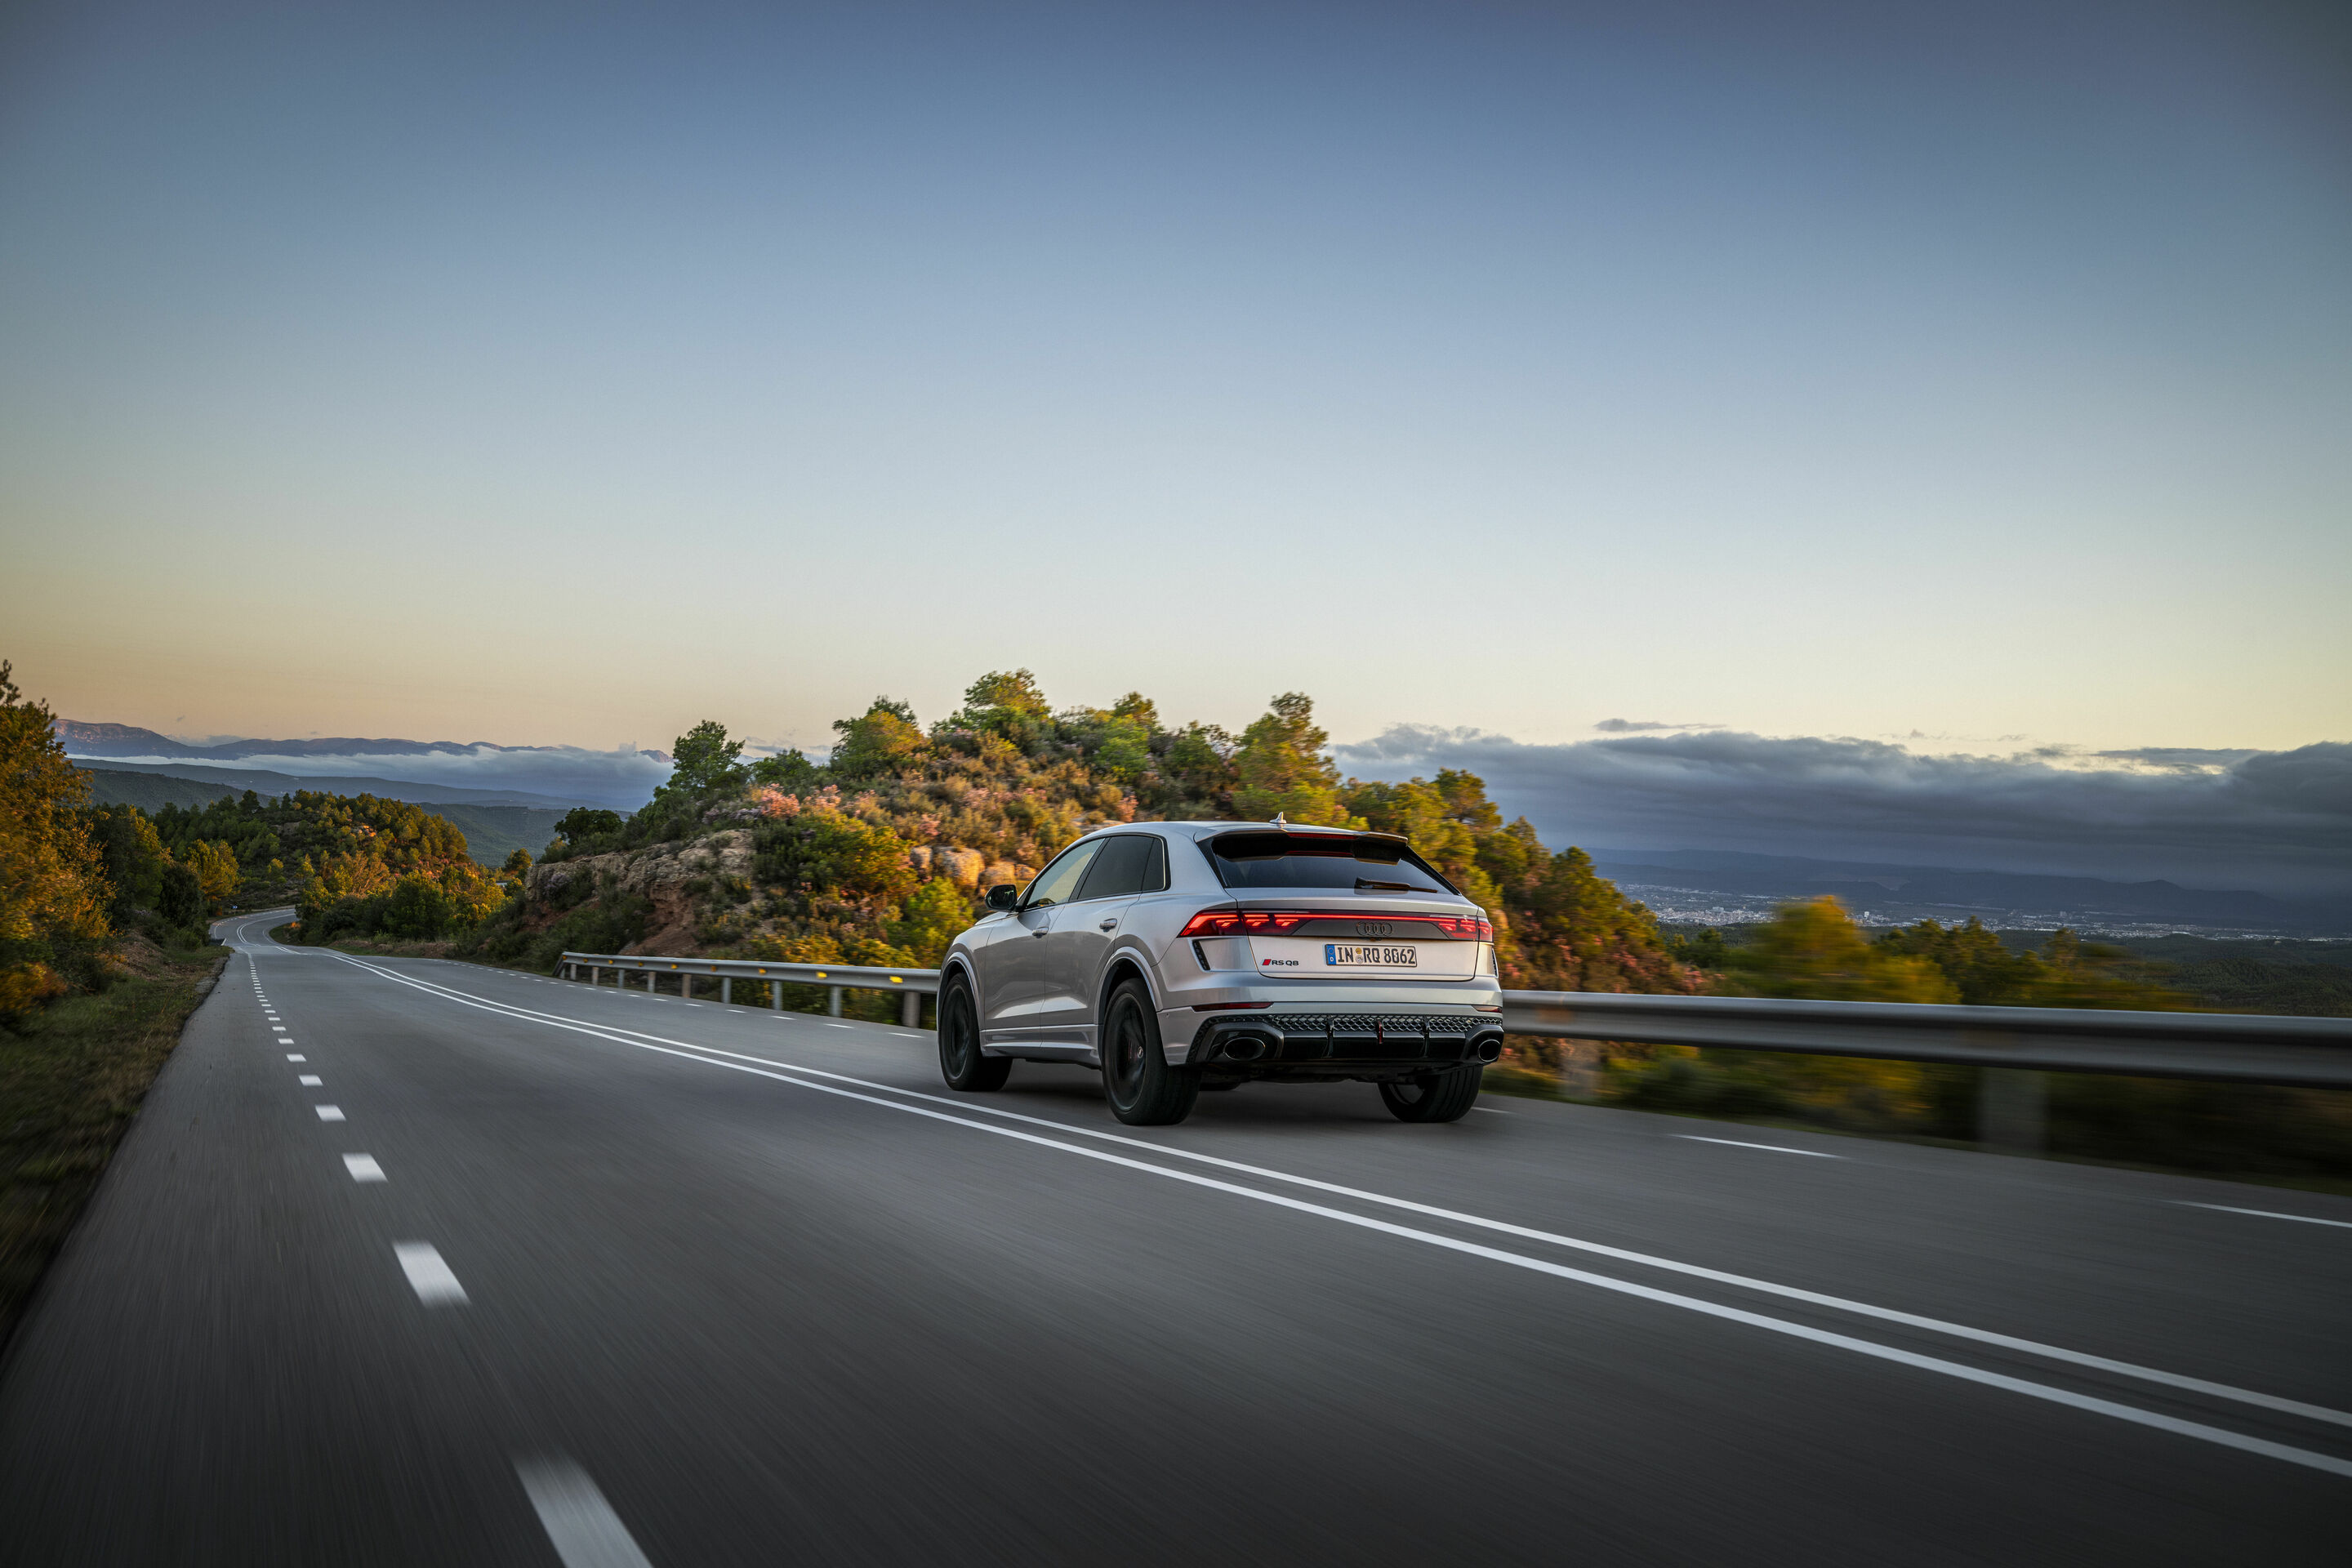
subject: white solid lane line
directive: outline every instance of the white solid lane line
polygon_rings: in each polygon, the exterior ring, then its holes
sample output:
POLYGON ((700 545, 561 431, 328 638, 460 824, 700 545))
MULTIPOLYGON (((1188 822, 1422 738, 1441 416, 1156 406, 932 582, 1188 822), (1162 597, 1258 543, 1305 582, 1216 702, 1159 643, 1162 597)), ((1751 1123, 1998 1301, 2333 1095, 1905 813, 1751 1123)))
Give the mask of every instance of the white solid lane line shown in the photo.
MULTIPOLYGON (((466 1005, 914 1115, 961 1126, 1627 1295, 2276 1459, 2352 1478, 2352 1461, 1824 1331, 1410 1227, 949 1113, 811 1080, 820 1076, 963 1110, 959 1102, 760 1058, 716 1058, 738 1055, 685 1042, 652 1043, 660 1037, 631 1037, 561 1016, 531 1014, 343 957, 353 966, 466 1005)), ((1011 1112, 992 1114, 1180 1157, 1589 1251, 2231 1400, 2350 1426, 2352 1414, 1951 1323, 1410 1202, 1011 1112)))
POLYGON ((339 1106, 331 1104, 320 1104, 314 1107, 318 1119, 323 1122, 342 1122, 347 1119, 339 1106))
POLYGON ((342 1157, 351 1176, 357 1183, 385 1183, 388 1179, 374 1157, 365 1153, 346 1153, 342 1157))
POLYGON ((305 1074, 298 1076, 298 1084, 302 1087, 314 1088, 322 1086, 322 1079, 317 1075, 305 1074))
POLYGON ((2174 1201, 2181 1206, 2190 1206, 2228 1213, 2347 1228, 2352 1228, 2352 1222, 2328 1219, 2299 1215, 2180 1200, 2174 1201))
POLYGON ((427 1307, 467 1304, 467 1297, 458 1280, 433 1245, 423 1242, 394 1243, 394 1255, 421 1302, 427 1307))
POLYGON ((1844 1156, 1789 1147, 1689 1134, 1677 1134, 1672 1136, 1688 1141, 1696 1141, 1726 1145, 1822 1158, 1840 1159, 1844 1156))
POLYGON ((575 1463, 559 1457, 516 1460, 517 1473, 563 1568, 650 1568, 650 1563, 594 1483, 575 1463))

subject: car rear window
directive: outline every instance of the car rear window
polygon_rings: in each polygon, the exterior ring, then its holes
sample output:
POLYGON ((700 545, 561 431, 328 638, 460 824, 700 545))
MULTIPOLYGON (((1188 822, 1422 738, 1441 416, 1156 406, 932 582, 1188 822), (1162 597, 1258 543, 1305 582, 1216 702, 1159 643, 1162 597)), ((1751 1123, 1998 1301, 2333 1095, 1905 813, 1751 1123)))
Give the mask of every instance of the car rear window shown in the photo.
POLYGON ((1229 889, 1280 889, 1327 888, 1387 892, 1420 892, 1458 896, 1457 890, 1400 839, 1351 834, 1288 834, 1276 831, 1245 831, 1218 835, 1203 841, 1203 847, 1223 884, 1229 889))

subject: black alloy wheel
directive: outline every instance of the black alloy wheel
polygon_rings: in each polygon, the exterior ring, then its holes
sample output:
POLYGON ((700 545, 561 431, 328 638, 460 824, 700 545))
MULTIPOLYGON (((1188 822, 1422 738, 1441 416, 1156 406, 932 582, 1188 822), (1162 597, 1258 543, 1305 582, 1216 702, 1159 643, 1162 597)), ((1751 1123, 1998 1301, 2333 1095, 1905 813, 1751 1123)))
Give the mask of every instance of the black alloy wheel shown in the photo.
POLYGON ((1200 1069, 1175 1068, 1167 1064, 1150 994, 1142 982, 1131 977, 1114 988, 1106 1010, 1101 1040, 1102 1068, 1107 1100, 1118 1121, 1130 1125, 1164 1125, 1181 1121, 1191 1112, 1201 1086, 1200 1069))
POLYGON ((1484 1065, 1473 1064, 1437 1073, 1419 1075, 1401 1081, 1382 1081, 1378 1086, 1382 1101, 1398 1120, 1415 1123, 1440 1123, 1461 1120, 1475 1104, 1482 1085, 1484 1065))
POLYGON ((988 1092, 1003 1088, 1013 1068, 1011 1058, 987 1057, 982 1051, 976 1008, 968 981, 959 973, 949 979, 940 999, 938 1024, 938 1039, 942 1077, 950 1089, 970 1092, 988 1092))

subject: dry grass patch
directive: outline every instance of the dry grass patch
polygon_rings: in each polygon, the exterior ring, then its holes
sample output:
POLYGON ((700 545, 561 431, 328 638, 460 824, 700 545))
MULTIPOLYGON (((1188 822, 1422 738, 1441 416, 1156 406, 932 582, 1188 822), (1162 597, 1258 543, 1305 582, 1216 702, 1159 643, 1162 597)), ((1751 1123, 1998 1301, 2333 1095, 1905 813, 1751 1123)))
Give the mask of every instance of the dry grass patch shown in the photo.
POLYGON ((219 947, 162 948, 135 936, 123 944, 124 974, 101 993, 70 997, 0 1032, 0 1345, 5 1343, 33 1289, 74 1224, 187 1018, 230 957, 219 947))

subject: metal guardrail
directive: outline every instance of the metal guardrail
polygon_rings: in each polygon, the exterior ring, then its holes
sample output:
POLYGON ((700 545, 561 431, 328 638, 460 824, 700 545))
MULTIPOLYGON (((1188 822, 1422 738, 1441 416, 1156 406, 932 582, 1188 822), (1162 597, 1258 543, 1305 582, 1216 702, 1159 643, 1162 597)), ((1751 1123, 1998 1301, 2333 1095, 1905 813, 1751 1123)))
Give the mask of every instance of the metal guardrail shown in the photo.
POLYGON ((784 984, 820 984, 827 987, 830 1016, 840 1017, 845 989, 893 990, 902 994, 901 1020, 911 1027, 919 1023, 922 996, 938 993, 940 972, 933 970, 639 955, 593 954, 566 952, 561 968, 572 979, 584 970, 591 984, 601 983, 603 970, 615 970, 620 984, 626 985, 631 973, 643 973, 650 992, 657 976, 674 975, 681 981, 681 994, 690 998, 695 979, 714 976, 719 981, 721 1002, 731 1002, 734 984, 744 981, 769 986, 772 1005, 781 1011, 784 984))
MULTIPOLYGON (((1507 991, 1503 994, 1506 1031, 1525 1035, 1964 1064, 1999 1068, 2181 1078, 2336 1089, 2352 1088, 2352 1019, 1646 994, 1507 991)), ((566 952, 562 962, 568 972, 640 973, 680 976, 689 994, 695 978, 718 977, 726 1000, 737 980, 766 983, 780 1007, 783 984, 826 985, 835 1016, 845 987, 899 991, 907 996, 903 1016, 914 1023, 922 995, 937 994, 940 971, 566 952)))
POLYGON ((1650 994, 1505 992, 1506 1031, 1528 1035, 1963 1064, 1991 1068, 2227 1080, 2332 1089, 2352 1088, 2352 1019, 2187 1013, 1983 1006, 1650 994))

